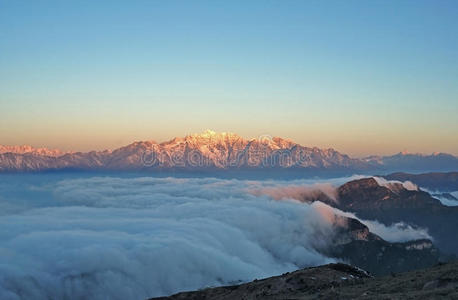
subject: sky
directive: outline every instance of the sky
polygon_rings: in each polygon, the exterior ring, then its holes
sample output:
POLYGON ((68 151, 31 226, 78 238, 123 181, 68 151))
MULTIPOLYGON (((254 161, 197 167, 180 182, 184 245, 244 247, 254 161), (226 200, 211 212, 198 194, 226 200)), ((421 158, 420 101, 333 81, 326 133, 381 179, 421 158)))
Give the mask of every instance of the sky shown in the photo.
POLYGON ((426 153, 437 151, 458 154, 458 1, 163 1, 18 1, 0 0, 0 145, 30 144, 34 146, 86 151, 120 147, 136 140, 154 140, 158 142, 208 129, 237 133, 246 138, 268 135, 285 137, 307 146, 330 147, 354 156, 374 154, 393 154, 403 150, 426 153))

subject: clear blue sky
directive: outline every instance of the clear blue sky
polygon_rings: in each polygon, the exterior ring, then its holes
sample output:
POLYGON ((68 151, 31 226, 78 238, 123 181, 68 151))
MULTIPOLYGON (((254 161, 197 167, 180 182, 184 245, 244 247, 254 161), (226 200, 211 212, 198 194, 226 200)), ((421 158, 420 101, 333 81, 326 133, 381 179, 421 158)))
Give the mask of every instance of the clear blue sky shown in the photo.
POLYGON ((113 148, 137 140, 153 139, 158 141, 208 129, 236 132, 248 138, 266 134, 288 137, 308 146, 330 147, 357 156, 372 153, 392 153, 407 149, 414 152, 440 151, 458 154, 458 1, 134 1, 22 1, 0 0, 0 144, 28 144, 78 150, 113 148))

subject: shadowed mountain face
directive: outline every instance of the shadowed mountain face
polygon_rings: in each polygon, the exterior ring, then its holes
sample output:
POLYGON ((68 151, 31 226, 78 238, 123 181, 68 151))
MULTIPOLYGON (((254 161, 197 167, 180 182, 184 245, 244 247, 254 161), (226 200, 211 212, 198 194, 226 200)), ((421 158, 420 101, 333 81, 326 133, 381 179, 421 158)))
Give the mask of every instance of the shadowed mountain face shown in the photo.
POLYGON ((376 179, 371 177, 352 181, 346 183, 337 188, 336 197, 332 198, 323 192, 307 193, 297 195, 293 197, 297 200, 310 203, 316 201, 320 201, 343 211, 354 213, 358 218, 368 220, 374 220, 389 226, 396 223, 403 222, 410 225, 427 229, 429 234, 433 237, 435 245, 445 253, 458 254, 458 240, 456 237, 456 228, 458 228, 458 206, 446 206, 428 193, 417 188, 413 189, 408 189, 404 187, 402 183, 391 182, 386 185, 379 184, 376 179))
POLYGON ((333 227, 333 235, 331 243, 325 247, 315 249, 325 256, 336 258, 350 263, 377 275, 382 275, 432 266, 440 261, 450 259, 445 256, 433 245, 432 241, 425 239, 414 240, 406 242, 392 243, 384 240, 379 236, 371 232, 367 226, 362 223, 357 219, 337 214, 331 214, 327 216, 333 227))
POLYGON ((398 243, 391 243, 384 240, 377 235, 369 231, 368 227, 356 219, 337 215, 333 221, 335 236, 331 247, 319 250, 325 255, 343 260, 377 275, 382 275, 389 274, 393 272, 400 272, 432 266, 440 261, 449 259, 445 256, 443 256, 430 240, 424 239, 398 243))
POLYGON ((375 179, 371 178, 357 180, 351 181, 343 185, 338 188, 339 202, 335 205, 340 208, 351 209, 354 211, 366 211, 367 215, 371 209, 377 215, 381 212, 394 209, 403 210, 417 209, 421 210, 428 209, 442 209, 443 207, 438 200, 431 197, 427 192, 407 190, 400 185, 395 185, 391 188, 379 185, 375 179))
POLYGON ((416 154, 402 152, 395 155, 389 156, 371 156, 364 159, 363 160, 383 171, 396 172, 402 171, 403 172, 414 172, 437 171, 454 171, 458 170, 458 158, 452 155, 444 153, 434 153, 430 155, 416 154))
POLYGON ((383 176, 385 178, 389 180, 410 181, 418 185, 418 186, 426 188, 430 190, 435 191, 449 192, 458 191, 458 172, 439 173, 434 173, 417 174, 399 173, 395 173, 383 176))
MULTIPOLYGON (((140 141, 114 150, 83 152, 63 152, 58 150, 38 149, 28 146, 0 146, 0 172, 22 172, 73 169, 82 170, 115 171, 200 170, 271 170, 296 172, 298 176, 304 175, 304 170, 314 175, 324 172, 330 175, 397 169, 409 165, 413 155, 399 155, 396 160, 383 157, 360 159, 352 158, 333 149, 322 149, 303 146, 290 140, 277 137, 264 137, 248 140, 231 133, 216 133, 211 130, 206 132, 173 139, 162 143, 157 143, 153 141, 140 141)), ((414 165, 423 167, 427 170, 458 168, 458 159, 451 155, 440 155, 430 156, 415 155, 414 165)))
POLYGON ((311 268, 307 268, 278 276, 255 281, 239 285, 203 289, 195 292, 185 292, 167 297, 153 298, 159 300, 195 300, 212 299, 216 300, 231 299, 332 299, 435 299, 443 298, 452 299, 458 299, 458 262, 451 262, 447 264, 440 264, 430 268, 390 275, 385 277, 372 277, 363 270, 344 264, 332 264, 311 268))
POLYGON ((390 243, 380 239, 367 241, 361 240, 354 240, 349 243, 336 246, 330 250, 329 255, 337 258, 369 271, 373 274, 378 275, 386 275, 392 273, 403 272, 431 266, 441 261, 446 261, 450 258, 440 254, 439 250, 435 247, 431 241, 426 239, 400 243, 390 243))
POLYGON ((401 187, 395 188, 389 188, 378 184, 374 178, 368 178, 364 179, 351 181, 343 185, 338 188, 338 203, 330 199, 326 202, 344 211, 353 212, 359 217, 365 219, 376 220, 387 225, 399 222, 404 222, 428 229, 436 245, 445 252, 458 254, 458 239, 456 239, 456 228, 458 228, 458 207, 448 207, 443 205, 436 199, 426 192, 410 190, 401 187))

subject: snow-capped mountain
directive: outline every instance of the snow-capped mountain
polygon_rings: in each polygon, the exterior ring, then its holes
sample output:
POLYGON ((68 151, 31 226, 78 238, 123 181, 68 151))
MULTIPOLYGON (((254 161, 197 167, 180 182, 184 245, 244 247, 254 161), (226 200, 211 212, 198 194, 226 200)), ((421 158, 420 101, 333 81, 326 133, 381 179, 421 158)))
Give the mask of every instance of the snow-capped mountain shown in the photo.
POLYGON ((208 130, 200 134, 195 134, 177 138, 161 143, 150 141, 139 141, 112 151, 72 152, 65 153, 57 150, 37 149, 27 146, 2 146, 0 154, 0 171, 34 171, 54 169, 109 170, 179 169, 235 169, 258 168, 301 168, 324 169, 363 169, 367 164, 357 159, 351 158, 332 149, 323 149, 304 147, 290 140, 277 137, 272 138, 265 136, 255 139, 248 140, 232 133, 218 133, 208 130))
MULTIPOLYGON (((153 141, 138 141, 123 147, 113 150, 82 152, 65 152, 27 146, 0 146, 0 172, 56 170, 68 169, 91 170, 170 170, 224 170, 269 169, 307 170, 361 172, 387 169, 396 163, 396 155, 391 157, 374 157, 363 159, 352 158, 333 149, 322 149, 300 145, 290 140, 277 137, 262 136, 255 139, 245 139, 233 133, 218 133, 208 130, 202 133, 179 137, 160 143, 153 141)), ((446 158, 458 160, 454 155, 446 158)), ((444 157, 440 154, 434 157, 444 157)))

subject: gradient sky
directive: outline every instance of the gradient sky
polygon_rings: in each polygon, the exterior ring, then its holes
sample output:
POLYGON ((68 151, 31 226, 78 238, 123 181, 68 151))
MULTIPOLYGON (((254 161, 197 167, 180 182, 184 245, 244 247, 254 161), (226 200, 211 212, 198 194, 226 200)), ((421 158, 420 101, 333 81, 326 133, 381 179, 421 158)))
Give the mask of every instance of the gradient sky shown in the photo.
POLYGON ((265 134, 286 137, 308 146, 330 147, 355 156, 370 154, 391 154, 404 150, 427 153, 438 151, 458 154, 458 1, 152 1, 20 1, 0 0, 0 145, 27 144, 72 150, 116 148, 136 140, 163 140, 208 129, 235 132, 247 138, 265 134))

